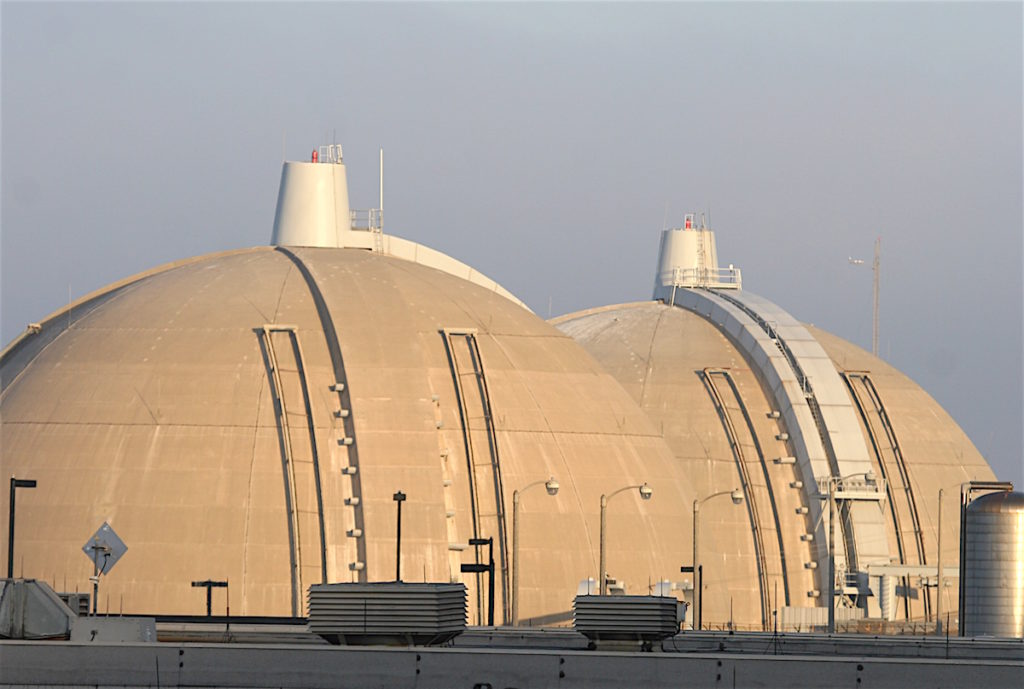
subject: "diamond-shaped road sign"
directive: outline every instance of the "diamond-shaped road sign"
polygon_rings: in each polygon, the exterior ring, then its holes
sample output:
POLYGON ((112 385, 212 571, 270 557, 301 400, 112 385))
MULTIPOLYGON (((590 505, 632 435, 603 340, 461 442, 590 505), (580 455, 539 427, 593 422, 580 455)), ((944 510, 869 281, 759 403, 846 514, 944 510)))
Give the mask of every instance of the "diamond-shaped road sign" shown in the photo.
POLYGON ((104 522, 102 526, 91 536, 82 549, 94 564, 98 574, 107 574, 125 553, 128 548, 108 523, 104 522))

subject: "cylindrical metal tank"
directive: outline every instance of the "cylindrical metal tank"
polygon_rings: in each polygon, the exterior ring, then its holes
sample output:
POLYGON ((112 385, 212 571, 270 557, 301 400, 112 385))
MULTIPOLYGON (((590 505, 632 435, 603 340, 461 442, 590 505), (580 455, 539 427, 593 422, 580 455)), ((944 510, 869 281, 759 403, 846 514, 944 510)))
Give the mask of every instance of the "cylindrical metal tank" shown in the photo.
POLYGON ((999 492, 985 495, 973 501, 966 509, 964 585, 964 636, 1024 637, 1024 492, 999 492))

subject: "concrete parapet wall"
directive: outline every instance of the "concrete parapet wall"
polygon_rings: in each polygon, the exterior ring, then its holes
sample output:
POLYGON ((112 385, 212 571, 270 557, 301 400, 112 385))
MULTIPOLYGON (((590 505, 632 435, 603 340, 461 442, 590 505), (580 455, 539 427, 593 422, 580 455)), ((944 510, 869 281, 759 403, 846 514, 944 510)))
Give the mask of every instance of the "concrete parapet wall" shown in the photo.
POLYGON ((626 653, 493 649, 267 647, 248 645, 96 644, 8 642, 0 644, 0 687, 16 689, 58 685, 66 687, 218 687, 240 689, 271 686, 286 689, 333 689, 376 686, 403 687, 678 687, 684 680, 687 687, 756 686, 818 687, 825 686, 888 687, 980 686, 1018 688, 1024 661, 992 661, 708 654, 626 653))

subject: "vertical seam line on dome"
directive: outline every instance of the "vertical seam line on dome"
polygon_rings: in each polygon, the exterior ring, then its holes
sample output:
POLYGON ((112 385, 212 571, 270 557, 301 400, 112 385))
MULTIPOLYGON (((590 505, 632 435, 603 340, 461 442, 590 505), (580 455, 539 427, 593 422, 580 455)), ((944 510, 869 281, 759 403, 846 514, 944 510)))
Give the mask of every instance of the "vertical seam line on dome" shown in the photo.
MULTIPOLYGON (((242 254, 252 252, 263 247, 256 247, 247 249, 231 250, 157 266, 89 293, 68 304, 63 308, 51 313, 41 322, 44 333, 53 330, 50 324, 62 319, 69 323, 68 327, 59 329, 52 339, 40 346, 39 350, 29 356, 22 367, 10 382, 5 385, 0 377, 0 402, 14 386, 23 373, 34 360, 74 324, 88 316, 97 309, 135 289, 149 279, 167 274, 194 265, 204 258, 217 258, 228 255, 242 254), (72 314, 77 309, 88 309, 76 318, 72 319, 72 314)), ((28 347, 38 341, 38 333, 28 338, 28 331, 23 331, 0 351, 0 368, 21 349, 28 347)))
POLYGON ((647 382, 650 376, 652 365, 653 349, 658 330, 666 311, 662 310, 658 317, 653 331, 645 364, 645 371, 643 379, 641 382, 641 391, 639 403, 640 408, 643 409, 645 395, 647 382))
MULTIPOLYGON (((489 335, 494 339, 494 335, 491 331, 491 321, 489 320, 485 325, 481 318, 472 313, 463 306, 463 304, 451 297, 446 290, 439 289, 453 306, 464 313, 467 318, 475 322, 476 326, 489 335)), ((402 271, 405 275, 431 287, 437 288, 437 286, 433 281, 425 279, 422 274, 412 271, 406 270, 406 266, 402 265, 401 259, 391 263, 391 267, 402 271)), ((448 273, 444 273, 457 279, 469 281, 464 278, 448 273)), ((507 355, 503 350, 507 361, 511 362, 507 355)))
MULTIPOLYGON (((344 362, 336 329, 324 297, 314 276, 300 257, 289 248, 279 246, 274 249, 283 254, 293 262, 303 277, 315 304, 332 364, 336 383, 344 383, 344 388, 339 394, 343 401, 348 396, 348 409, 352 410, 351 394, 345 371, 344 362)), ((363 534, 361 538, 355 539, 357 544, 357 561, 363 563, 362 569, 358 570, 358 579, 361 583, 368 581, 368 564, 366 556, 366 539, 365 522, 361 504, 353 508, 354 527, 363 534)), ((355 437, 354 412, 342 420, 345 436, 354 440, 347 448, 350 466, 358 468, 358 445, 355 437)), ((361 475, 359 471, 351 476, 353 497, 362 498, 361 475)), ((320 555, 326 568, 326 553, 324 549, 320 555)), ((323 528, 320 537, 325 538, 323 528)), ((323 513, 321 512, 321 523, 323 524, 323 513)))
POLYGON ((247 570, 250 520, 252 509, 252 503, 254 468, 256 460, 256 450, 259 433, 259 421, 262 408, 262 396, 266 380, 265 376, 260 378, 259 390, 257 394, 256 415, 254 420, 247 493, 243 541, 242 572, 242 584, 243 610, 245 606, 246 587, 248 574, 247 570))
MULTIPOLYGON (((144 278, 140 279, 99 295, 85 303, 78 305, 77 309, 87 309, 76 318, 72 319, 71 314, 74 304, 67 305, 67 325, 60 328, 56 334, 37 351, 29 356, 19 370, 10 381, 0 389, 0 403, 17 384, 24 373, 36 358, 37 358, 66 333, 77 323, 97 309, 133 290, 139 286, 144 278)), ((12 343, 3 352, 3 356, 0 360, 0 368, 5 363, 5 359, 12 358, 21 348, 29 346, 38 340, 32 339, 27 339, 16 345, 12 343)), ((64 314, 59 312, 53 316, 54 321, 64 314)))
MULTIPOLYGON (((252 505, 252 494, 254 471, 259 433, 259 422, 262 409, 262 396, 265 384, 269 382, 269 377, 260 377, 260 388, 257 394, 256 414, 253 424, 253 432, 248 485, 246 518, 244 528, 242 568, 242 574, 243 606, 248 574, 247 570, 248 538, 252 505)), ((294 268, 290 263, 283 278, 273 313, 271 318, 267 318, 263 313, 250 299, 246 298, 266 322, 276 322, 280 311, 280 307, 288 280, 294 268)), ((266 363, 267 355, 265 348, 265 343, 262 338, 258 338, 261 359, 266 363)), ((292 541, 295 537, 289 525, 289 557, 292 558, 292 541)), ((290 563, 289 570, 289 575, 294 588, 294 563, 290 563)), ((294 605, 294 593, 292 615, 297 615, 294 605)), ((271 388, 270 394, 274 395, 271 388)))
MULTIPOLYGON (((584 507, 573 472, 569 471, 569 464, 560 442, 558 433, 553 430, 547 417, 529 385, 524 385, 531 399, 538 409, 557 450, 562 464, 563 471, 569 478, 580 514, 584 515, 584 507)), ((585 519, 583 519, 583 531, 587 538, 589 554, 593 557, 594 545, 591 534, 585 519)), ((512 361, 500 340, 492 335, 492 339, 509 361, 512 361)), ((591 566, 598 567, 597 563, 593 562, 591 566)))

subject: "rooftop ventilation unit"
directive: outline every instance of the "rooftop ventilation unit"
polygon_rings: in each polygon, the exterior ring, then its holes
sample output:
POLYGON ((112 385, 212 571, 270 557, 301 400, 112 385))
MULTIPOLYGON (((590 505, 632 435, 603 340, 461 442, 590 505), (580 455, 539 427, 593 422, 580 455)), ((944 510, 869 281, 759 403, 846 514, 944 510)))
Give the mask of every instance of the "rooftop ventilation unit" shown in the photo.
POLYGON ((90 594, 75 592, 58 592, 57 595, 77 616, 81 617, 88 616, 90 608, 90 594))
POLYGON ((68 638, 75 614, 45 582, 32 579, 0 579, 0 638, 11 639, 29 639, 68 638))
POLYGON ((309 589, 309 630, 334 644, 359 645, 430 645, 444 643, 465 631, 467 615, 466 590, 464 584, 387 582, 383 583, 345 583, 312 585, 309 589))
POLYGON ((579 595, 574 600, 574 628, 593 642, 614 641, 639 641, 646 645, 675 635, 679 630, 679 602, 674 597, 617 595, 613 596, 579 595))

